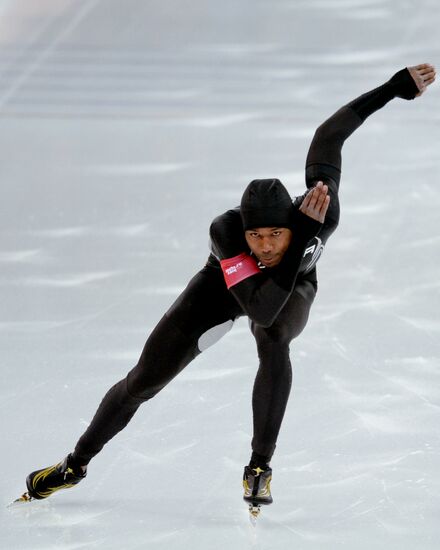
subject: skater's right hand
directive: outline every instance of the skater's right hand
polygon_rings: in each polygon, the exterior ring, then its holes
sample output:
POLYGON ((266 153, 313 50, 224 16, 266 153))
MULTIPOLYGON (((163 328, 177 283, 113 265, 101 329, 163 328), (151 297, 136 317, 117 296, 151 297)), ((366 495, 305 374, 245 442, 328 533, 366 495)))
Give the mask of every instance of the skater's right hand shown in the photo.
POLYGON ((330 197, 328 194, 328 186, 324 185, 322 181, 319 181, 316 186, 309 191, 303 201, 299 209, 304 214, 321 223, 324 222, 326 213, 330 202, 330 197))

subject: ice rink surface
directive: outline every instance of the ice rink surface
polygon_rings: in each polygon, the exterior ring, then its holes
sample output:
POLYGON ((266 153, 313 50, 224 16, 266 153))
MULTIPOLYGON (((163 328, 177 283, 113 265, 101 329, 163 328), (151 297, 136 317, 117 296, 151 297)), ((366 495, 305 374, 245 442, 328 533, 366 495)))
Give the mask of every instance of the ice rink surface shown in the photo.
POLYGON ((84 430, 106 390, 135 364, 150 331, 190 278, 204 263, 208 254, 208 227, 213 217, 238 204, 244 188, 252 178, 279 177, 294 195, 304 192, 304 160, 315 128, 345 102, 385 81, 400 67, 425 61, 440 65, 438 0, 414 2, 391 0, 228 0, 224 2, 173 0, 39 0, 7 2, 0 1, 0 102, 1 198, 0 202, 1 474, 0 548, 5 549, 182 549, 435 550, 439 545, 440 305, 439 217, 440 205, 440 84, 412 103, 397 99, 366 122, 344 147, 341 191, 342 219, 319 264, 319 291, 307 329, 293 345, 294 387, 272 465, 274 505, 264 510, 256 529, 250 527, 240 485, 243 465, 248 461, 251 435, 251 389, 257 366, 255 344, 244 319, 220 342, 203 354, 155 399, 142 407, 127 428, 91 463, 87 479, 79 487, 10 511, 4 506, 23 492, 26 473, 64 458, 84 430))

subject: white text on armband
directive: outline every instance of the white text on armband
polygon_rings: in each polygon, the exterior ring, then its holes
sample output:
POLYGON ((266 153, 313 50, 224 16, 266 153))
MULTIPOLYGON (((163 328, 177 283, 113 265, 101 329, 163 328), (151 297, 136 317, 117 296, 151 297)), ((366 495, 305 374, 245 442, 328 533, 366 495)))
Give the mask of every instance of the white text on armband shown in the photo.
POLYGON ((255 259, 246 253, 243 253, 232 258, 225 259, 220 261, 221 266, 225 280, 228 289, 249 277, 260 272, 255 259))

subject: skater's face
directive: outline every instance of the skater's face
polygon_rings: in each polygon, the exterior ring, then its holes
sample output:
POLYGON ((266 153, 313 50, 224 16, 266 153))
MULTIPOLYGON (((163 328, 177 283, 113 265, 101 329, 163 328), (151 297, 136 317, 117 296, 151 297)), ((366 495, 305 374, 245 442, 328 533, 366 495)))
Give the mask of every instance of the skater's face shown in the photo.
POLYGON ((290 229, 282 227, 265 227, 261 228, 256 228, 245 231, 245 237, 248 245, 253 253, 264 266, 269 267, 273 267, 279 264, 283 256, 288 248, 292 238, 292 233, 290 229))

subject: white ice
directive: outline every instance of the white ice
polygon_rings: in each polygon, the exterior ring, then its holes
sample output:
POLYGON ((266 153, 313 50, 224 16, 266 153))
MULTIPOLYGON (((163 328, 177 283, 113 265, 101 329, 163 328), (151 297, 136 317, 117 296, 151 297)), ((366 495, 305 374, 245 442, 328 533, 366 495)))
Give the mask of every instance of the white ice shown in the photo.
POLYGON ((0 208, 1 474, 0 548, 5 549, 282 549, 433 550, 438 548, 440 505, 440 360, 439 330, 440 90, 438 83, 414 103, 397 100, 369 120, 343 147, 342 219, 319 264, 319 291, 307 329, 292 346, 294 386, 273 463, 274 505, 264 510, 256 529, 250 528, 241 488, 242 467, 249 459, 251 432, 251 391, 258 360, 246 320, 240 320, 223 340, 205 352, 156 398, 142 407, 127 428, 91 463, 87 479, 77 488, 11 511, 5 505, 24 491, 26 473, 59 460, 74 446, 107 389, 133 366, 151 329, 207 257, 208 228, 212 217, 237 204, 250 178, 281 177, 293 194, 302 194, 304 158, 315 128, 342 104, 380 83, 402 66, 419 62, 439 63, 440 4, 435 0, 414 3, 395 0, 242 0, 238 1, 40 0, 0 3, 0 107, 1 193, 0 208))

